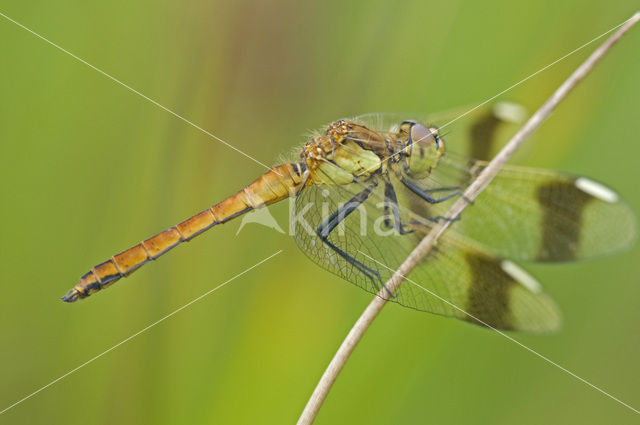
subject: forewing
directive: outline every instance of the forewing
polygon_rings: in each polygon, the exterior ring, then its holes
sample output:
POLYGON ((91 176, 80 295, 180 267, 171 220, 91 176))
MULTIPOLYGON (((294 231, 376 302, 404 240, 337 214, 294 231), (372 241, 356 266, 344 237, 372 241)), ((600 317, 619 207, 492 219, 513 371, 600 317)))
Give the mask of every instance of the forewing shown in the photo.
MULTIPOLYGON (((499 329, 543 332, 555 330, 560 322, 560 316, 553 302, 531 278, 514 265, 482 252, 461 241, 448 239, 446 232, 436 247, 412 272, 390 300, 408 307, 499 329), (505 270, 504 263, 512 265, 505 270)), ((381 282, 386 282, 429 229, 421 225, 412 233, 401 235, 384 227, 384 211, 377 206, 383 199, 382 183, 378 183, 373 195, 356 211, 344 219, 344 227, 335 229, 327 240, 349 255, 350 260, 345 259, 325 243, 315 232, 324 219, 361 190, 362 186, 355 184, 344 186, 333 185, 306 187, 296 201, 295 238, 300 248, 317 264, 371 293, 377 294, 380 288, 378 281, 367 276, 353 264, 355 260, 378 274, 381 282)), ((404 213, 403 220, 410 220, 404 213)))
MULTIPOLYGON (((631 246, 638 236, 635 215, 613 190, 590 179, 552 171, 506 165, 472 204, 463 212, 460 222, 455 223, 449 231, 450 235, 498 256, 521 261, 562 262, 591 258, 624 250, 631 246)), ((524 118, 525 112, 517 105, 503 102, 484 106, 466 114, 470 107, 424 117, 408 117, 441 126, 447 152, 431 175, 424 179, 414 181, 422 188, 431 190, 446 187, 459 187, 462 192, 475 178, 500 146, 517 128, 516 123, 524 118)), ((400 187, 398 195, 402 200, 399 204, 423 216, 436 217, 445 213, 451 205, 451 201, 431 206, 413 195, 400 193, 408 191, 400 187)), ((368 114, 359 118, 373 126, 388 126, 406 119, 397 114, 368 114)))
MULTIPOLYGON (((562 262, 591 258, 624 250, 632 245, 637 236, 635 215, 613 190, 602 184, 590 179, 554 171, 514 166, 505 166, 474 202, 463 211, 461 219, 452 226, 453 232, 481 243, 496 255, 519 261, 562 262)), ((465 187, 485 168, 486 162, 465 160, 459 157, 450 156, 441 162, 431 178, 419 183, 430 186, 446 183, 465 187)))

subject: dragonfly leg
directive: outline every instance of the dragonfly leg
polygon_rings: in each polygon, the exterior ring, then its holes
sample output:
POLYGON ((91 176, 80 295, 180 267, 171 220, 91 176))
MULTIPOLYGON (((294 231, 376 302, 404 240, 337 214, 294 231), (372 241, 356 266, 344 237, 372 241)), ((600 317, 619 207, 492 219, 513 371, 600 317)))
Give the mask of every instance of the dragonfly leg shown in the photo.
MULTIPOLYGON (((462 189, 460 186, 444 187, 429 189, 423 189, 411 181, 402 178, 401 180, 405 186, 411 190, 414 193, 429 203, 434 204, 442 202, 452 198, 460 194, 462 189), (443 191, 454 191, 454 192, 440 199, 436 199, 430 196, 429 193, 436 192, 440 192, 443 191)), ((426 217, 429 221, 437 223, 440 220, 444 220, 453 222, 460 220, 460 215, 453 219, 441 215, 434 217, 426 217)), ((472 203, 469 199, 467 202, 472 203)))
POLYGON ((457 221, 461 219, 461 217, 459 214, 456 218, 452 219, 441 215, 434 217, 428 217, 427 219, 432 222, 436 222, 436 224, 439 220, 443 220, 453 222, 457 221))
POLYGON ((422 190, 426 193, 438 192, 445 191, 458 191, 462 190, 462 186, 450 186, 448 187, 441 187, 428 189, 424 189, 422 190))
POLYGON ((368 198, 372 191, 372 188, 367 188, 356 195, 344 205, 339 208, 317 227, 316 233, 324 243, 346 261, 353 266, 370 279, 374 287, 378 290, 383 286, 387 292, 392 298, 396 298, 394 294, 386 288, 378 271, 369 267, 329 241, 329 234, 350 214, 355 210, 368 198))
MULTIPOLYGON (((393 214, 394 222, 394 226, 397 232, 402 235, 414 232, 412 229, 408 229, 401 221, 400 212, 395 191, 393 186, 391 182, 387 181, 385 184, 385 209, 390 206, 393 214)), ((385 219, 385 223, 389 228, 390 226, 387 219, 385 219)))
POLYGON ((459 195, 461 188, 457 187, 447 187, 425 190, 421 188, 413 182, 404 178, 401 178, 402 183, 412 192, 417 195, 428 203, 435 204, 443 202, 452 198, 459 195), (439 191, 445 191, 447 190, 453 190, 455 191, 439 199, 433 197, 428 193, 439 191))
MULTIPOLYGON (((460 186, 451 186, 449 187, 443 187, 428 189, 423 189, 424 193, 428 193, 446 191, 456 191, 456 193, 454 194, 449 195, 449 197, 440 200, 437 202, 440 202, 454 196, 458 194, 464 189, 460 186)), ((472 205, 474 203, 472 200, 467 198, 463 195, 462 196, 462 197, 467 203, 472 205)))

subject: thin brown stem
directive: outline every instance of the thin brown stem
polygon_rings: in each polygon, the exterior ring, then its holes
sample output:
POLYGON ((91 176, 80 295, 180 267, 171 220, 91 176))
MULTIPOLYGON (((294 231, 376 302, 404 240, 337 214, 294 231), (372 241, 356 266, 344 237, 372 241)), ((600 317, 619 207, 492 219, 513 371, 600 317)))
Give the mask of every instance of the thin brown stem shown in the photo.
MULTIPOLYGON (((552 95, 534 114, 493 159, 446 214, 447 220, 440 220, 431 230, 394 273, 385 286, 394 293, 402 283, 404 279, 429 252, 442 234, 478 194, 487 186, 513 154, 553 111, 557 106, 582 79, 592 70, 595 65, 626 32, 640 20, 640 12, 637 12, 597 49, 589 57, 552 95)), ((298 425, 307 425, 312 423, 344 365, 370 325, 387 303, 387 293, 384 289, 373 299, 356 322, 341 345, 322 376, 303 411, 298 421, 298 425)))

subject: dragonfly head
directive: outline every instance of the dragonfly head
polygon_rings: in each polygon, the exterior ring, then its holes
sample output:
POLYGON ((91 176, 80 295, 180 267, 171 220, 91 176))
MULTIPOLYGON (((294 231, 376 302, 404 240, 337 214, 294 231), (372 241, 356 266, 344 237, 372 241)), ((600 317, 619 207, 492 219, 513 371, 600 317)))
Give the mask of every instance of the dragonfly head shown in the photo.
POLYGON ((399 131, 408 137, 404 150, 407 156, 407 162, 408 172, 413 175, 423 175, 430 172, 437 164, 444 151, 444 143, 439 134, 439 130, 435 127, 428 127, 417 121, 403 121, 399 131))

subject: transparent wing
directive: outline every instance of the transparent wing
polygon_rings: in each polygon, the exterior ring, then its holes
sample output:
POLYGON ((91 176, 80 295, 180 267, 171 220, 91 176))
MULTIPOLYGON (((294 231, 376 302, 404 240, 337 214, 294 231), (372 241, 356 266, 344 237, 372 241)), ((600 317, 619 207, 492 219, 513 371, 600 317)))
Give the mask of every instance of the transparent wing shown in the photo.
MULTIPOLYGON (((621 251, 631 246, 637 238, 637 231, 635 215, 613 190, 602 184, 584 177, 579 177, 554 171, 506 165, 473 203, 465 209, 460 220, 451 229, 457 236, 474 240, 498 256, 520 261, 559 262, 580 260, 621 251)), ((431 176, 416 183, 422 187, 454 186, 467 187, 487 163, 447 155, 431 176)), ((417 210, 417 204, 414 200, 410 205, 417 210)), ((446 202, 445 210, 452 204, 446 202)))
MULTIPOLYGON (((445 233, 434 251, 415 268, 406 281, 389 300, 405 306, 445 316, 454 317, 474 323, 506 330, 519 330, 535 332, 545 332, 555 330, 560 324, 560 316, 554 302, 541 291, 536 281, 512 263, 487 254, 459 240, 450 240, 445 233)), ((317 232, 333 213, 348 204, 364 190, 362 185, 339 186, 335 185, 306 187, 296 200, 295 237, 300 248, 317 264, 371 293, 377 294, 382 285, 405 259, 428 230, 428 225, 412 223, 409 215, 402 213, 400 219, 407 228, 414 227, 414 233, 400 234, 394 230, 394 221, 381 205, 385 197, 383 182, 379 182, 368 199, 349 215, 323 240, 317 232)))
MULTIPOLYGON (((613 190, 593 180, 560 172, 507 165, 464 212, 462 219, 449 229, 450 235, 497 256, 522 261, 559 262, 587 259, 624 250, 630 247, 637 239, 637 228, 635 215, 613 190)), ((513 124, 525 116, 520 106, 511 104, 499 103, 484 106, 456 121, 466 108, 432 117, 422 122, 453 123, 444 129, 447 152, 430 176, 414 183, 423 189, 434 190, 445 187, 459 187, 462 192, 487 164, 481 160, 490 159, 505 140, 513 134, 518 127, 513 124)), ((430 206, 417 196, 398 194, 401 207, 407 208, 424 217, 435 217, 445 214, 452 202, 430 206)), ((391 114, 370 114, 363 119, 371 121, 402 122, 400 116, 391 114)), ((399 192, 406 192, 406 188, 400 187, 399 192)))
MULTIPOLYGON (((502 329, 541 332, 554 330, 560 323, 560 316, 556 307, 534 279, 508 259, 524 261, 566 261, 587 258, 624 249, 633 243, 637 232, 634 214, 610 188, 589 179, 551 171, 506 166, 440 239, 437 246, 412 273, 390 300, 411 308, 457 318, 502 329)), ((437 219, 449 209, 456 197, 440 203, 427 202, 408 186, 391 178, 399 210, 395 215, 389 207, 384 208, 386 182, 380 177, 375 187, 365 184, 314 186, 306 187, 296 201, 301 220, 296 220, 295 232, 298 245, 314 262, 375 295, 437 219), (339 221, 340 225, 327 234, 319 235, 335 211, 345 211, 343 205, 366 198, 361 206, 339 221), (399 234, 401 229, 414 229, 413 233, 399 234), (394 231, 396 220, 403 224, 394 231), (370 195, 363 197, 361 192, 370 190, 370 195)), ((448 152, 428 178, 410 181, 413 185, 437 200, 466 188, 485 166, 486 162, 466 157, 489 159, 516 128, 510 124, 523 118, 523 111, 512 105, 482 107, 462 119, 453 121, 466 111, 427 117, 392 114, 366 114, 353 120, 383 133, 407 119, 416 119, 427 124, 440 125, 448 152), (461 156, 449 152, 465 153, 461 156)))

